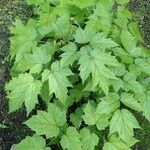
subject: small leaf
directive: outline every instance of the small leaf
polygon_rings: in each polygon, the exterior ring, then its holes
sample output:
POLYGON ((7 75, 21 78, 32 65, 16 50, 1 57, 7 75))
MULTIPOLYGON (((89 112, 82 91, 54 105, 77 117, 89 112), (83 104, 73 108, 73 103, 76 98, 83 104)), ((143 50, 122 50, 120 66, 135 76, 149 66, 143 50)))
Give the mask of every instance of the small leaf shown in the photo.
POLYGON ((14 144, 13 150, 34 150, 32 149, 39 150, 51 150, 51 148, 50 147, 46 147, 46 143, 44 139, 42 137, 35 135, 34 135, 31 137, 27 136, 26 138, 22 140, 19 144, 15 145, 14 144))
POLYGON ((132 33, 135 37, 136 39, 142 42, 143 42, 143 41, 140 30, 139 31, 138 23, 136 22, 132 22, 129 24, 129 28, 132 33))
POLYGON ((92 37, 90 42, 90 46, 91 45, 93 49, 100 49, 104 50, 105 49, 109 49, 115 47, 117 47, 119 45, 112 40, 113 39, 107 38, 106 37, 104 33, 99 33, 93 36, 92 37))
POLYGON ((94 106, 90 103, 88 103, 85 107, 83 111, 84 111, 85 115, 83 115, 83 118, 86 124, 89 125, 96 125, 96 127, 100 130, 102 130, 106 128, 109 124, 108 117, 104 115, 99 113, 99 111, 97 111, 95 106, 94 106))
POLYGON ((63 149, 66 150, 64 149, 73 150, 82 150, 82 144, 80 140, 81 136, 77 130, 75 130, 77 129, 73 127, 69 127, 66 132, 66 134, 62 136, 62 138, 60 142, 63 149))
POLYGON ((34 131, 35 131, 37 135, 46 135, 47 138, 57 137, 60 131, 60 127, 64 125, 66 121, 66 113, 65 111, 61 111, 60 108, 59 108, 55 105, 51 103, 50 103, 48 107, 48 112, 43 111, 39 111, 38 110, 37 115, 32 116, 32 118, 31 118, 25 122, 26 125, 34 131))
POLYGON ((148 91, 145 95, 145 97, 142 109, 143 111, 144 116, 149 120, 150 123, 150 91, 148 91))
POLYGON ((79 1, 73 0, 69 0, 68 4, 69 2, 71 5, 75 5, 75 6, 80 8, 81 9, 94 5, 96 2, 96 0, 87 0, 89 1, 85 0, 81 0, 79 1))
POLYGON ((82 118, 83 112, 81 108, 77 108, 74 114, 73 112, 70 116, 70 120, 73 124, 75 127, 79 128, 80 127, 82 122, 82 118))
POLYGON ((45 49, 47 48, 43 46, 39 47, 37 47, 33 50, 33 54, 25 54, 23 59, 17 64, 17 66, 16 70, 24 72, 25 71, 30 70, 30 73, 34 74, 35 73, 40 73, 42 71, 43 65, 48 63, 51 59, 51 55, 49 49, 45 49))
POLYGON ((73 63, 77 58, 77 50, 76 52, 77 48, 76 45, 74 43, 70 43, 68 44, 63 47, 62 46, 62 50, 65 52, 60 56, 62 57, 60 61, 60 64, 62 68, 64 67, 68 67, 68 66, 73 64, 73 63))
POLYGON ((133 94, 127 93, 122 93, 121 96, 121 102, 128 107, 135 110, 140 112, 142 109, 141 105, 135 98, 133 94))
POLYGON ((84 128, 80 131, 82 146, 82 150, 95 150, 95 146, 98 145, 99 137, 94 133, 90 133, 90 131, 88 129, 84 128))
POLYGON ((150 59, 142 59, 138 58, 136 59, 135 60, 135 64, 141 68, 141 70, 147 74, 150 74, 150 59))
POLYGON ((145 90, 143 86, 137 81, 136 82, 136 78, 137 78, 135 74, 128 72, 124 75, 124 79, 125 83, 123 87, 124 90, 128 92, 129 91, 131 90, 132 91, 135 93, 144 93, 145 90))
POLYGON ((101 114, 110 114, 110 113, 115 111, 120 105, 119 99, 119 95, 115 93, 111 93, 107 96, 109 97, 105 97, 101 98, 102 101, 98 104, 97 111, 98 112, 101 114))
POLYGON ((83 31, 83 29, 79 27, 76 31, 75 38, 75 40, 76 42, 81 44, 90 42, 90 41, 92 37, 95 33, 95 30, 91 30, 90 28, 85 28, 83 31))
POLYGON ((121 139, 118 139, 120 138, 115 135, 113 135, 109 138, 109 142, 105 142, 104 145, 103 150, 131 150, 131 148, 124 143, 121 139))
POLYGON ((0 124, 0 128, 6 128, 8 127, 2 124, 0 124))
POLYGON ((88 27, 94 30, 96 29, 98 32, 101 31, 105 32, 107 35, 111 30, 112 19, 111 12, 110 12, 112 5, 113 7, 114 1, 112 0, 106 0, 104 1, 100 1, 100 2, 96 4, 96 9, 94 9, 94 14, 89 16, 87 23, 86 23, 88 27))
POLYGON ((123 5, 129 3, 130 0, 116 0, 117 3, 123 5))
POLYGON ((63 38, 65 40, 70 40, 68 39, 72 38, 72 34, 71 36, 72 32, 72 28, 71 25, 69 21, 69 16, 67 15, 63 15, 59 17, 58 17, 56 21, 52 26, 52 28, 54 32, 58 38, 63 38))
POLYGON ((127 52, 129 52, 133 57, 137 57, 141 55, 141 48, 136 46, 137 44, 137 40, 135 38, 128 30, 124 29, 124 31, 123 29, 120 35, 121 41, 123 45, 127 52))
POLYGON ((47 106, 48 105, 51 97, 50 98, 49 91, 49 87, 48 82, 44 82, 42 85, 41 92, 41 96, 42 100, 46 102, 47 106))
POLYGON ((118 80, 113 80, 112 82, 114 91, 117 92, 122 88, 123 90, 124 82, 123 80, 119 78, 118 80))

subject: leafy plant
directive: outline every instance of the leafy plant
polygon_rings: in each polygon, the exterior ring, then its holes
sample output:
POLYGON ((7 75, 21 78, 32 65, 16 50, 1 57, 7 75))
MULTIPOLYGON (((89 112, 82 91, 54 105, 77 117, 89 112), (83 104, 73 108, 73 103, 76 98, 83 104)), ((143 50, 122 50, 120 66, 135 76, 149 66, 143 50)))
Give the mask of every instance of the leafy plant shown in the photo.
POLYGON ((6 85, 9 101, 9 112, 17 111, 24 104, 29 115, 41 99, 47 107, 46 110, 40 110, 24 123, 37 134, 32 137, 27 137, 18 144, 14 146, 14 150, 33 149, 47 150, 51 148, 46 147, 46 144, 41 136, 45 135, 45 140, 49 141, 48 146, 52 148, 55 144, 58 149, 79 150, 93 150, 97 149, 112 150, 130 150, 133 145, 138 141, 134 136, 134 129, 139 129, 140 125, 132 113, 133 112, 140 112, 150 121, 150 63, 150 52, 141 45, 142 41, 138 27, 131 13, 125 6, 130 0, 83 0, 79 1, 75 0, 27 0, 28 4, 34 5, 35 18, 29 20, 25 26, 19 19, 15 21, 13 26, 10 31, 13 35, 10 39, 11 43, 10 52, 11 57, 14 61, 14 65, 12 68, 12 80, 6 85), (104 142, 102 147, 100 141, 104 142))

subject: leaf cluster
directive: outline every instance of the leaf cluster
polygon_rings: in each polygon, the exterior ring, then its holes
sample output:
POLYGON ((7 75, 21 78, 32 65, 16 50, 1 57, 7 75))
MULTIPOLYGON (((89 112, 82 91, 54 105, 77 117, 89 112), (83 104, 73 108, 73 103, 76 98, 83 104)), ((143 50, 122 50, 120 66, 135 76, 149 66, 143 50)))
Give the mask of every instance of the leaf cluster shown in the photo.
POLYGON ((9 100, 9 113, 20 109, 24 104, 29 115, 41 99, 47 105, 46 110, 36 110, 36 113, 24 123, 36 133, 31 137, 27 137, 18 144, 14 146, 14 150, 35 150, 48 150, 55 144, 59 149, 70 150, 95 150, 99 149, 108 150, 130 150, 133 145, 138 141, 134 136, 134 130, 141 127, 132 113, 134 111, 141 113, 150 121, 150 52, 142 46, 142 38, 139 31, 138 26, 131 13, 126 7, 129 0, 57 0, 27 0, 29 5, 34 5, 34 11, 36 18, 30 19, 25 26, 20 20, 16 20, 10 30, 13 36, 10 39, 11 43, 10 52, 11 57, 14 61, 14 65, 12 68, 12 78, 6 86, 9 100), (103 130, 107 132, 107 136, 101 135, 103 130), (103 147, 100 147, 100 141, 104 142, 103 147))

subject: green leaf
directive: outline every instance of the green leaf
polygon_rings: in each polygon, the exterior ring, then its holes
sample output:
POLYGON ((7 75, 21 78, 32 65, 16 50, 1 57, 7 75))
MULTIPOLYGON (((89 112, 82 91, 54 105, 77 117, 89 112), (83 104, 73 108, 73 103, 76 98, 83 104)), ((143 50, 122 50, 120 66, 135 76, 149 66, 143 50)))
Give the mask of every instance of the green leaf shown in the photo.
POLYGON ((108 114, 106 115, 110 114, 110 113, 115 111, 120 105, 119 99, 119 95, 115 93, 111 93, 106 97, 101 98, 101 102, 98 104, 97 111, 101 114, 108 114))
POLYGON ((85 107, 83 111, 84 111, 85 115, 84 113, 83 118, 86 124, 89 125, 96 125, 96 127, 100 130, 102 130, 106 128, 109 124, 108 117, 104 115, 99 113, 100 112, 96 110, 96 106, 95 108, 91 103, 88 103, 85 107))
POLYGON ((117 3, 123 5, 129 3, 130 0, 116 0, 117 3))
POLYGON ((20 74, 19 77, 14 77, 6 86, 6 90, 10 92, 8 93, 9 103, 9 112, 12 112, 19 109, 23 104, 24 102, 27 109, 28 114, 34 109, 35 105, 38 101, 37 97, 40 92, 42 85, 41 81, 37 80, 34 79, 33 76, 27 73, 23 74, 20 74))
MULTIPOLYGON (((130 19, 132 19, 132 13, 124 6, 119 6, 117 9, 117 14, 116 12, 117 18, 115 21, 116 25, 120 27, 121 29, 126 30, 126 28, 128 25, 130 19)), ((119 33, 120 35, 120 32, 119 33)), ((119 40, 120 42, 120 39, 119 40)))
POLYGON ((41 96, 42 100, 46 102, 47 106, 48 105, 51 98, 49 94, 49 86, 48 82, 44 82, 42 85, 41 92, 41 96))
POLYGON ((89 48, 90 47, 85 47, 83 48, 87 51, 85 53, 81 54, 79 61, 80 66, 79 68, 80 72, 80 76, 81 76, 83 83, 88 78, 91 73, 92 77, 92 86, 95 87, 98 85, 100 86, 107 96, 109 88, 109 87, 108 83, 109 79, 116 79, 116 78, 114 74, 107 66, 117 66, 118 64, 117 60, 112 56, 108 53, 104 53, 99 51, 94 50, 94 51, 89 48), (90 54, 88 54, 88 50, 90 50, 90 54))
POLYGON ((82 122, 82 118, 83 112, 81 108, 77 108, 75 112, 71 114, 70 115, 70 120, 76 128, 79 128, 80 127, 82 122))
POLYGON ((123 29, 120 36, 121 40, 121 41, 123 45, 127 52, 129 52, 133 57, 137 57, 141 55, 141 48, 136 46, 137 44, 137 40, 133 36, 128 30, 124 29, 124 31, 123 29))
POLYGON ((110 11, 110 7, 111 8, 113 4, 113 0, 107 0, 103 1, 100 1, 98 4, 97 2, 96 9, 94 9, 94 14, 89 16, 87 23, 86 23, 88 27, 92 29, 96 29, 98 32, 102 30, 104 32, 107 34, 111 31, 112 18, 111 18, 112 16, 110 15, 112 15, 110 11))
POLYGON ((33 4, 37 6, 43 4, 45 2, 42 0, 26 0, 29 5, 33 4))
MULTIPOLYGON (((115 2, 113 1, 115 0, 104 0, 106 1, 100 0, 100 4, 99 3, 96 5, 100 5, 102 3, 106 8, 107 10, 111 10, 115 2)), ((99 15, 101 15, 100 13, 99 15)))
POLYGON ((26 54, 24 55, 24 59, 21 60, 21 63, 20 61, 16 69, 16 70, 20 71, 24 71, 23 72, 27 70, 30 70, 30 73, 40 73, 42 71, 43 65, 48 63, 51 59, 51 55, 49 49, 45 48, 47 47, 41 46, 42 47, 38 47, 34 48, 33 53, 34 54, 26 54))
POLYGON ((93 36, 92 37, 90 43, 93 49, 103 49, 101 50, 105 49, 109 49, 115 47, 117 47, 119 45, 116 43, 111 39, 106 37, 107 36, 103 33, 99 33, 93 36))
POLYGON ((129 64, 133 62, 133 58, 131 57, 129 53, 128 53, 124 50, 121 48, 118 47, 113 49, 115 55, 119 57, 122 61, 122 63, 126 63, 129 64))
POLYGON ((138 23, 136 22, 132 22, 129 24, 129 28, 132 33, 135 37, 136 39, 142 42, 143 42, 143 41, 140 30, 139 31, 138 23))
MULTIPOLYGON (((6 89, 8 95, 10 112, 17 110, 25 104, 28 115, 33 109, 36 111, 25 123, 33 132, 46 138, 46 144, 51 146, 55 149, 74 150, 93 150, 102 149, 103 145, 105 150, 130 150, 138 140, 134 139, 134 129, 139 128, 138 123, 133 115, 128 110, 133 109, 134 113, 143 113, 143 116, 150 121, 149 91, 150 91, 149 77, 150 71, 150 54, 148 48, 144 48, 144 44, 138 29, 138 25, 134 20, 134 16, 127 6, 130 0, 26 0, 28 4, 33 5, 33 14, 26 24, 21 21, 16 19, 15 23, 10 29, 10 56, 14 63, 11 72, 12 80, 7 84, 6 89), (38 100, 44 107, 36 107, 38 100), (110 127, 110 134, 107 134, 110 127)), ((34 146, 28 149, 36 149, 34 146)), ((47 149, 45 145, 43 149, 47 149)))
POLYGON ((113 80, 112 82, 114 91, 117 92, 122 88, 123 90, 124 82, 123 80, 119 78, 118 80, 113 80))
POLYGON ((51 150, 51 148, 50 147, 46 147, 46 143, 44 139, 42 137, 35 135, 34 135, 31 137, 27 136, 26 138, 22 140, 19 144, 13 146, 13 150, 34 150, 32 149, 41 150, 51 150))
POLYGON ((82 150, 82 144, 80 140, 81 136, 77 130, 75 130, 77 129, 73 127, 69 127, 66 132, 66 134, 62 136, 62 138, 60 142, 63 149, 66 150, 64 149, 73 150, 82 150))
POLYGON ((62 68, 65 67, 66 67, 73 64, 73 63, 77 58, 78 54, 77 56, 77 48, 75 44, 74 43, 70 43, 68 44, 63 47, 62 48, 62 49, 64 52, 61 56, 60 64, 62 68))
POLYGON ((117 76, 123 76, 127 71, 125 65, 121 65, 120 63, 120 65, 116 67, 112 67, 112 71, 113 69, 115 74, 117 76))
POLYGON ((135 64, 140 67, 141 70, 147 74, 150 74, 150 59, 144 59, 138 58, 136 59, 135 60, 135 64))
POLYGON ((73 0, 69 0, 68 3, 72 4, 70 5, 75 5, 75 6, 80 8, 81 9, 94 5, 96 2, 96 0, 87 0, 89 1, 85 0, 81 0, 79 1, 73 0))
POLYGON ((80 43, 81 44, 90 42, 90 41, 92 37, 95 33, 95 30, 91 30, 90 28, 85 28, 83 31, 83 29, 79 27, 76 31, 76 33, 74 37, 75 37, 75 42, 80 43))
POLYGON ((124 143, 121 139, 118 139, 120 138, 115 135, 113 135, 109 138, 109 142, 105 142, 104 145, 103 150, 131 150, 131 148, 124 143))
POLYGON ((137 41, 136 40, 128 30, 124 30, 122 31, 120 37, 121 35, 121 40, 124 47, 129 53, 130 51, 129 50, 132 45, 136 44, 137 41))
POLYGON ((10 29, 11 30, 11 34, 13 34, 16 36, 12 36, 10 39, 11 43, 10 51, 11 55, 12 58, 17 55, 16 60, 17 61, 21 59, 21 55, 27 52, 31 51, 31 48, 36 45, 37 32, 34 27, 33 27, 29 25, 24 26, 22 22, 20 20, 16 20, 14 24, 14 25, 15 26, 10 29))
POLYGON ((144 93, 145 90, 143 86, 137 81, 136 82, 136 78, 137 78, 135 74, 129 72, 124 75, 124 79, 125 83, 123 89, 128 92, 129 91, 131 90, 132 91, 136 93, 144 93))
POLYGON ((123 104, 130 108, 140 112, 141 111, 142 111, 141 103, 137 101, 133 94, 127 93, 122 93, 121 95, 121 99, 120 99, 123 104))
POLYGON ((84 128, 80 131, 82 146, 82 150, 95 150, 95 146, 97 146, 99 141, 99 137, 94 133, 91 133, 88 129, 84 128))
POLYGON ((149 121, 150 123, 150 91, 148 91, 145 95, 145 97, 144 102, 142 107, 143 113, 143 114, 149 121))
POLYGON ((0 124, 0 128, 6 128, 8 127, 2 124, 0 124))
POLYGON ((138 142, 140 141, 138 140, 133 137, 129 137, 128 139, 124 139, 124 141, 126 144, 127 145, 130 147, 131 147, 137 143, 138 142))
POLYGON ((68 79, 67 80, 67 76, 73 75, 72 74, 72 72, 67 68, 62 68, 61 70, 59 63, 60 62, 56 62, 51 65, 51 70, 45 69, 43 73, 42 74, 42 81, 44 82, 48 80, 49 84, 49 89, 50 95, 53 93, 55 93, 56 97, 57 98, 63 102, 64 102, 65 98, 66 100, 67 94, 68 92, 67 87, 71 87, 72 86, 68 79))
POLYGON ((133 135, 134 137, 134 133, 133 129, 136 128, 140 128, 140 127, 136 119, 132 114, 132 113, 125 109, 121 109, 123 110, 117 110, 114 114, 110 122, 110 135, 117 132, 119 134, 119 138, 120 138, 124 141, 128 140, 127 139, 132 137, 133 135))
POLYGON ((65 38, 63 39, 68 40, 72 37, 71 33, 73 32, 72 29, 71 25, 69 21, 69 16, 67 15, 63 15, 65 16, 58 17, 56 21, 52 26, 52 27, 54 34, 57 34, 55 35, 59 38, 65 38))
POLYGON ((48 112, 42 111, 37 111, 37 115, 32 116, 30 119, 25 122, 26 125, 34 131, 35 131, 37 135, 46 135, 47 138, 57 137, 58 136, 60 131, 60 127, 62 127, 66 122, 66 113, 65 111, 61 111, 59 107, 58 107, 54 104, 50 103, 48 107, 48 112))
POLYGON ((129 72, 135 74, 136 76, 140 76, 142 72, 140 67, 134 64, 130 64, 129 67, 129 72))

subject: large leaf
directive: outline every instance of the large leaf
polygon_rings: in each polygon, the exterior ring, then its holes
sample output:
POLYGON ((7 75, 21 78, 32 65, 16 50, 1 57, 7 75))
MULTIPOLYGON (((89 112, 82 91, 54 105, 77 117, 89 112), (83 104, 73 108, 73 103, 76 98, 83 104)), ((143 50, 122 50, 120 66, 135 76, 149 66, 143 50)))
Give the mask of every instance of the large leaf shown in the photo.
POLYGON ((60 131, 60 127, 64 125, 66 121, 66 113, 65 111, 61 111, 60 108, 55 105, 51 103, 50 103, 48 107, 48 112, 43 111, 39 111, 38 110, 37 115, 32 116, 30 119, 25 122, 26 125, 34 131, 35 131, 37 135, 46 135, 47 138, 57 137, 60 131))
POLYGON ((46 143, 44 139, 42 137, 35 135, 34 135, 31 137, 27 136, 26 138, 22 140, 19 144, 13 146, 12 149, 15 150, 35 150, 33 149, 38 150, 51 150, 51 149, 50 147, 46 147, 46 143))
POLYGON ((110 122, 110 135, 116 132, 118 133, 120 138, 123 138, 121 139, 125 141, 127 140, 133 136, 134 136, 134 132, 133 129, 136 128, 140 128, 140 127, 136 119, 132 114, 132 113, 125 109, 121 109, 123 110, 117 110, 114 114, 110 122))
POLYGON ((117 60, 112 56, 108 53, 104 53, 99 51, 94 50, 94 51, 92 50, 87 46, 88 47, 84 47, 84 48, 86 52, 82 54, 81 55, 79 61, 80 66, 79 68, 80 72, 80 76, 81 76, 83 82, 88 78, 91 73, 92 77, 92 81, 93 87, 96 87, 98 85, 100 86, 107 96, 109 87, 108 83, 109 79, 116 79, 115 75, 114 74, 107 66, 117 66, 118 64, 117 60), (88 51, 89 51, 90 54, 88 54, 88 51))
POLYGON ((72 74, 72 72, 67 68, 63 68, 61 69, 59 64, 60 63, 56 62, 52 64, 51 69, 52 70, 45 69, 42 75, 42 81, 44 82, 48 80, 49 84, 49 90, 50 94, 55 93, 56 97, 63 102, 66 99, 67 95, 68 92, 67 87, 71 87, 72 86, 68 79, 67 80, 67 76, 73 75, 72 74))
POLYGON ((80 140, 81 136, 77 130, 75 130, 77 129, 73 127, 69 127, 66 132, 66 134, 62 136, 62 138, 60 142, 63 149, 66 150, 64 149, 73 150, 82 150, 82 144, 80 140))
POLYGON ((37 80, 34 79, 33 76, 27 73, 23 74, 20 74, 19 77, 14 77, 6 86, 6 90, 10 92, 8 93, 9 103, 9 112, 10 112, 14 111, 18 109, 20 109, 24 102, 27 109, 27 112, 30 113, 33 108, 34 110, 35 105, 38 101, 37 97, 40 92, 42 84, 41 81, 37 80))

